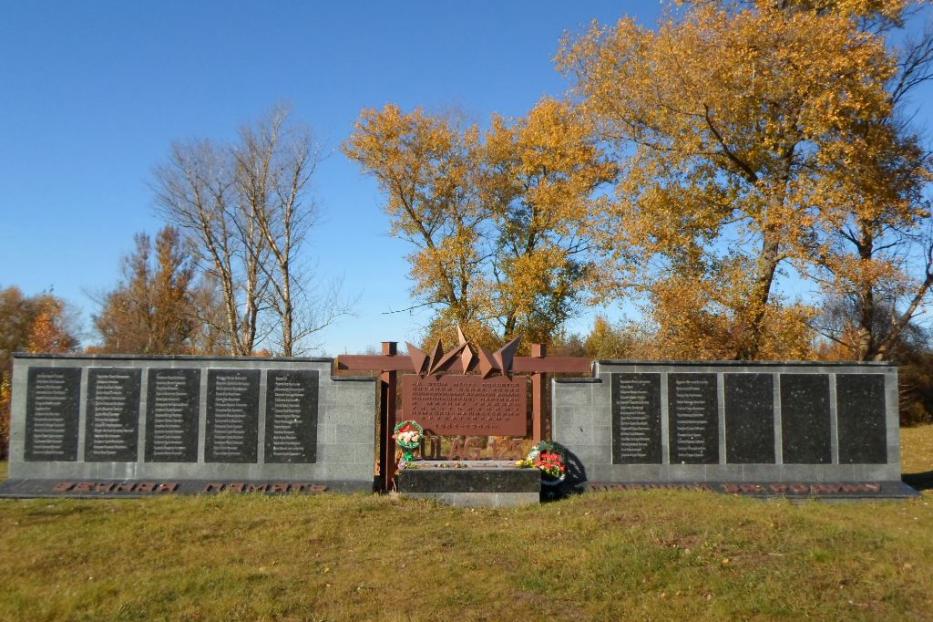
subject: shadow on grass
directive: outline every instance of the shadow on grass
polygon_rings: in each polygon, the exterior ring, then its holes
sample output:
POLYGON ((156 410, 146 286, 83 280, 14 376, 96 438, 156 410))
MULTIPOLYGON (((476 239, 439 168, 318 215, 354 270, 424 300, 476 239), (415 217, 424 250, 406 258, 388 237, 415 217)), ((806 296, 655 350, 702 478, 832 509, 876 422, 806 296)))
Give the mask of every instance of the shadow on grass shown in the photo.
POLYGON ((902 474, 902 481, 908 485, 919 491, 929 490, 933 489, 933 470, 916 473, 902 474))

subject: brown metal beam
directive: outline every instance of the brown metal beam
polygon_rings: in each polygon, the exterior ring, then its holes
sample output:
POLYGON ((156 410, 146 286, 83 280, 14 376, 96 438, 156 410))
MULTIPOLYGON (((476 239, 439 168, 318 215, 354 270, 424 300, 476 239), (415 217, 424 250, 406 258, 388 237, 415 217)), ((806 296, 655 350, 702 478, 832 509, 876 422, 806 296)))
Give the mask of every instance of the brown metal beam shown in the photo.
MULTIPOLYGON (((546 374, 538 372, 531 374, 532 390, 532 438, 533 442, 537 443, 543 440, 544 427, 543 423, 544 415, 546 379, 546 374)), ((539 361, 546 357, 546 346, 543 344, 532 344, 531 349, 532 359, 539 361)))
MULTIPOLYGON (((586 358, 578 357, 514 357, 511 371, 517 373, 592 373, 592 361, 586 358)), ((411 357, 404 355, 339 355, 337 362, 338 369, 342 370, 383 372, 388 371, 416 372, 411 357)), ((462 372, 462 364, 458 361, 453 361, 446 371, 462 372)))
MULTIPOLYGON (((379 461, 380 473, 380 484, 383 492, 390 490, 397 466, 395 461, 396 445, 393 438, 394 428, 396 424, 396 410, 397 372, 388 370, 380 379, 380 423, 381 431, 379 461)), ((368 357, 380 359, 403 358, 410 362, 410 357, 395 357, 397 346, 396 342, 382 342, 384 357, 368 357)), ((347 368, 359 370, 361 368, 347 368)))

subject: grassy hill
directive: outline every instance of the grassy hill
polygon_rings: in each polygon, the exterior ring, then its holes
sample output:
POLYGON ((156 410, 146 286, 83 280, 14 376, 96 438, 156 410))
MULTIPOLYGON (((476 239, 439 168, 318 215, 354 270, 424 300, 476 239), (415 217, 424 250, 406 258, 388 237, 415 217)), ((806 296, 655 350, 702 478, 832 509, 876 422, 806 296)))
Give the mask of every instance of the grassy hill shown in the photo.
MULTIPOLYGON (((0 501, 0 620, 370 620, 527 620, 547 616, 558 620, 685 619, 933 619, 933 490, 911 502, 789 503, 680 491, 595 493, 537 507, 508 510, 463 510, 375 495, 323 495, 315 497, 186 497, 112 501, 40 500, 0 501)), ((933 470, 933 426, 903 430, 904 471, 911 474, 933 470)))

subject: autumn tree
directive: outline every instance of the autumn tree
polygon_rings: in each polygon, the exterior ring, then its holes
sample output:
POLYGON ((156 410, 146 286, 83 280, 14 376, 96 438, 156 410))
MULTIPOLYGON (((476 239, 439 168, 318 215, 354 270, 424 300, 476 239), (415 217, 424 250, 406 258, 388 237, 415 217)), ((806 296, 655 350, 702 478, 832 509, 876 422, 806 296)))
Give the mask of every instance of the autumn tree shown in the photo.
POLYGON ((628 330, 622 325, 613 325, 605 316, 597 315, 594 319, 593 327, 584 340, 584 347, 587 354, 595 359, 613 359, 636 358, 636 338, 632 330, 628 330))
MULTIPOLYGON (((831 10, 797 10, 803 2, 692 2, 651 31, 626 18, 611 27, 597 26, 578 39, 565 42, 559 65, 573 77, 583 110, 620 157, 622 172, 615 196, 594 232, 620 262, 619 283, 640 285, 667 306, 661 321, 687 327, 698 310, 730 325, 714 328, 725 336, 729 347, 720 354, 729 358, 758 358, 788 348, 767 346, 770 318, 788 313, 779 300, 779 272, 797 262, 812 263, 813 224, 839 188, 834 171, 843 171, 866 144, 865 127, 879 124, 892 114, 892 102, 887 87, 897 68, 881 37, 860 28, 850 14, 831 10)), ((805 318, 811 311, 790 309, 790 315, 805 318)))
POLYGON ((232 354, 249 355, 270 336, 281 354, 293 356, 301 339, 320 331, 348 311, 335 286, 324 286, 316 292, 300 262, 308 230, 314 222, 315 206, 308 196, 308 187, 319 153, 307 130, 290 122, 286 110, 277 108, 256 124, 241 128, 237 142, 227 143, 204 140, 174 144, 167 162, 156 169, 154 187, 160 212, 192 242, 199 271, 220 287, 224 312, 224 333, 232 354))
POLYGON ((123 260, 123 279, 116 288, 103 297, 99 314, 94 317, 94 323, 103 341, 97 349, 102 352, 154 354, 173 354, 217 351, 199 342, 199 324, 207 324, 205 316, 213 313, 211 308, 197 306, 196 294, 205 287, 197 282, 192 258, 177 229, 166 227, 158 232, 154 245, 147 234, 142 233, 135 235, 135 250, 123 260))
POLYGON ((61 353, 75 350, 78 346, 76 322, 75 316, 62 299, 48 293, 27 297, 16 286, 0 290, 0 459, 5 459, 8 443, 10 413, 12 356, 13 352, 61 353))
POLYGON ((565 102, 545 98, 526 117, 510 123, 496 116, 482 146, 478 191, 481 201, 489 209, 493 243, 490 268, 496 286, 493 304, 502 313, 498 319, 503 335, 523 334, 531 341, 546 342, 553 331, 574 314, 593 269, 593 251, 588 232, 589 219, 595 210, 594 190, 615 178, 616 167, 608 162, 592 137, 591 128, 581 120, 578 111, 565 102))
POLYGON ((524 118, 511 121, 496 116, 485 134, 476 127, 462 127, 449 117, 428 115, 419 109, 405 114, 396 106, 364 111, 343 151, 377 179, 386 199, 386 210, 392 220, 393 231, 412 243, 416 250, 409 257, 415 294, 422 304, 438 309, 429 332, 436 334, 450 333, 458 323, 472 334, 496 334, 501 339, 520 334, 533 341, 546 341, 551 333, 572 314, 588 278, 593 255, 585 233, 594 188, 613 177, 615 168, 608 164, 576 110, 565 102, 544 99, 524 118))
POLYGON ((491 287, 486 281, 481 266, 484 260, 479 242, 488 213, 479 202, 472 179, 478 147, 478 131, 474 128, 462 130, 455 119, 448 116, 429 116, 420 109, 406 114, 396 105, 388 105, 382 110, 364 110, 353 134, 344 147, 346 155, 356 161, 376 178, 386 198, 385 209, 391 220, 392 233, 408 241, 415 248, 408 258, 414 283, 413 293, 425 304, 439 307, 442 318, 467 326, 480 322, 492 309, 487 293, 491 287))
POLYGON ((851 358, 862 360, 896 359, 897 346, 929 304, 933 282, 933 221, 930 210, 929 190, 933 179, 933 162, 920 134, 908 121, 912 116, 906 109, 913 89, 933 77, 933 31, 927 30, 923 38, 898 49, 898 71, 888 85, 894 112, 890 117, 864 126, 863 136, 845 169, 830 171, 837 188, 820 206, 820 218, 813 223, 812 246, 816 260, 810 273, 822 286, 829 300, 850 310, 851 314, 843 325, 822 324, 822 334, 844 348, 851 358))

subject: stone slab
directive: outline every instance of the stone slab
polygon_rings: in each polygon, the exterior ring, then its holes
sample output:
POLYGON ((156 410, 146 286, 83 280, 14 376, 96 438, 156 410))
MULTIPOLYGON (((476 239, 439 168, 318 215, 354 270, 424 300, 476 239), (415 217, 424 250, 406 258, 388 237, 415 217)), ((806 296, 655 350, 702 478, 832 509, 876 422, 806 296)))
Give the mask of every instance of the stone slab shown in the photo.
POLYGON ((408 498, 433 500, 439 503, 456 507, 485 508, 498 508, 517 507, 536 504, 540 503, 540 494, 535 492, 504 493, 466 492, 459 493, 441 492, 439 493, 406 493, 402 495, 408 498))
POLYGON ((828 464, 832 462, 829 375, 799 374, 782 374, 780 378, 782 438, 782 458, 784 464, 828 464))
POLYGON ((270 463, 314 463, 317 458, 318 412, 318 371, 300 371, 270 370, 268 371, 266 413, 265 462, 270 463))
POLYGON ((772 374, 762 373, 728 373, 724 378, 726 453, 726 462, 730 464, 775 464, 774 425, 774 380, 772 374))
POLYGON ((862 375, 848 374, 837 374, 836 379, 839 447, 839 462, 845 464, 869 463, 874 464, 885 463, 887 459, 887 443, 884 411, 885 397, 884 376, 879 374, 862 375))
POLYGON ((146 435, 146 462, 198 462, 199 430, 200 369, 157 368, 148 370, 147 422, 146 435))
POLYGON ((397 489, 401 493, 539 493, 541 489, 541 473, 536 469, 517 468, 512 463, 497 461, 474 461, 452 462, 418 461, 398 472, 397 489))
POLYGON ((122 368, 103 368, 88 370, 87 418, 86 423, 84 460, 89 461, 135 461, 137 457, 138 443, 139 405, 141 374, 140 369, 122 368))
POLYGON ((670 464, 719 464, 719 441, 717 379, 715 374, 676 373, 668 375, 668 403, 670 423, 670 464))
POLYGON ((26 434, 25 445, 25 461, 73 461, 77 459, 81 370, 49 367, 34 367, 29 369, 25 421, 26 434))
MULTIPOLYGON (((612 395, 611 401, 612 451, 614 464, 662 463, 661 439, 660 374, 622 373, 612 375, 611 387, 612 395)), ((563 404, 555 404, 555 409, 560 408, 563 404)))
POLYGON ((258 459, 258 433, 259 411, 260 370, 237 370, 209 369, 206 408, 205 462, 238 463, 255 463, 258 459))

